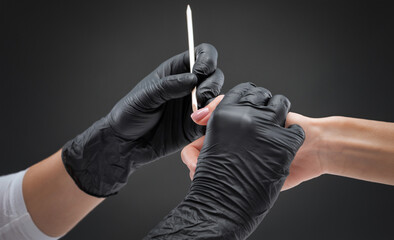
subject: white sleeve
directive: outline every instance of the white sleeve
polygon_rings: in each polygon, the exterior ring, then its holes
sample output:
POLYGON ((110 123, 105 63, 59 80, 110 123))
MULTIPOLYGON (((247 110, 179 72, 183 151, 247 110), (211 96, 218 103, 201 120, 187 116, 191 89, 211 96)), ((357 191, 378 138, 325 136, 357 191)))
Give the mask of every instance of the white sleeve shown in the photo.
POLYGON ((22 183, 26 170, 20 172, 0 177, 0 239, 3 240, 54 240, 59 238, 49 237, 40 231, 36 226, 26 208, 23 196, 22 187, 22 183))

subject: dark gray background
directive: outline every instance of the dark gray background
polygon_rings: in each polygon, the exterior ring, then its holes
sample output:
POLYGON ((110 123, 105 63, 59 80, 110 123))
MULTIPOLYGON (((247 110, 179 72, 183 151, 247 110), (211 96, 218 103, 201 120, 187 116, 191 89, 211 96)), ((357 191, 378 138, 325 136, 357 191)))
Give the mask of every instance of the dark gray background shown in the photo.
MULTIPOLYGON (((114 104, 140 80, 164 60, 187 49, 187 38, 185 16, 186 3, 191 3, 193 11, 196 43, 210 42, 219 50, 219 66, 226 75, 225 92, 240 82, 251 81, 276 93, 286 94, 292 102, 294 111, 313 117, 340 115, 393 122, 394 38, 394 9, 390 1, 211 1, 206 0, 190 1, 128 1, 30 1, 23 3, 16 1, 0 1, 1 30, 0 79, 1 128, 0 175, 22 170, 55 152, 66 142, 109 111, 114 104)), ((331 176, 323 176, 281 194, 275 206, 250 239, 393 239, 394 187, 331 176)), ((181 161, 179 154, 175 154, 133 173, 127 186, 119 195, 109 198, 63 239, 140 239, 174 207, 181 201, 189 187, 188 171, 181 161)))

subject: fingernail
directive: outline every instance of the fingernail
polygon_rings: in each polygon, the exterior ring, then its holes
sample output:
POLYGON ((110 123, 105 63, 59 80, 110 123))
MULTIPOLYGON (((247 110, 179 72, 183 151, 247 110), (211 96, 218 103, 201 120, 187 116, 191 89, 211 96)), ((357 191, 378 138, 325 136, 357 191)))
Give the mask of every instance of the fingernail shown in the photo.
POLYGON ((199 121, 208 115, 209 111, 209 109, 205 107, 205 108, 200 109, 191 114, 191 118, 195 121, 199 121))

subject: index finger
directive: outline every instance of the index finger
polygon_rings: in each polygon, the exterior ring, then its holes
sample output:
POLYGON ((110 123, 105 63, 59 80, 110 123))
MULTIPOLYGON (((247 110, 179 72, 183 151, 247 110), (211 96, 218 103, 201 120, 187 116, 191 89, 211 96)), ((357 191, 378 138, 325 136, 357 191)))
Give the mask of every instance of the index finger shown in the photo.
MULTIPOLYGON (((193 72, 198 78, 201 81, 214 72, 217 67, 217 63, 218 53, 215 47, 210 44, 204 43, 199 45, 195 49, 196 61, 193 67, 193 72)), ((160 78, 171 75, 183 73, 190 72, 189 52, 187 51, 172 57, 161 64, 156 70, 156 71, 160 78)))
POLYGON ((183 162, 188 168, 190 172, 190 177, 192 181, 193 179, 196 168, 198 160, 198 157, 202 148, 205 136, 202 136, 202 137, 196 140, 185 147, 183 149, 181 152, 181 157, 183 162))
POLYGON ((286 118, 291 106, 291 104, 287 97, 286 97, 282 95, 275 95, 268 101, 267 106, 268 107, 270 107, 275 112, 276 116, 276 120, 279 125, 284 126, 285 124, 286 118))
POLYGON ((215 71, 217 67, 217 63, 218 53, 216 49, 213 45, 205 43, 198 45, 195 49, 196 57, 196 61, 193 67, 193 73, 197 75, 197 76, 200 81, 205 78, 211 74, 215 71))

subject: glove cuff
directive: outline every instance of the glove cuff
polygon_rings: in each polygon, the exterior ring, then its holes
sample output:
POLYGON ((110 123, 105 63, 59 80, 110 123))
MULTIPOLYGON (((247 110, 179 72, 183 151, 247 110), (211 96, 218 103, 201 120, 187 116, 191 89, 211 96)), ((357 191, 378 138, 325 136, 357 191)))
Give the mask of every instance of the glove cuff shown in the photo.
POLYGON ((128 177, 133 171, 132 163, 122 156, 122 150, 125 143, 124 139, 117 137, 113 132, 106 118, 102 118, 96 122, 89 128, 79 135, 65 144, 62 149, 62 161, 68 173, 81 190, 90 195, 97 197, 107 197, 116 194, 127 182, 128 177))

